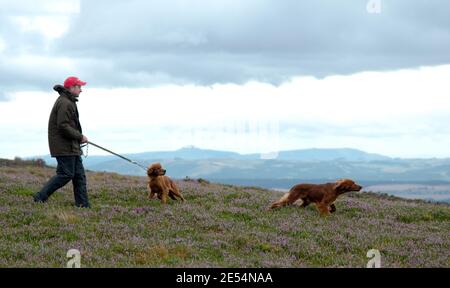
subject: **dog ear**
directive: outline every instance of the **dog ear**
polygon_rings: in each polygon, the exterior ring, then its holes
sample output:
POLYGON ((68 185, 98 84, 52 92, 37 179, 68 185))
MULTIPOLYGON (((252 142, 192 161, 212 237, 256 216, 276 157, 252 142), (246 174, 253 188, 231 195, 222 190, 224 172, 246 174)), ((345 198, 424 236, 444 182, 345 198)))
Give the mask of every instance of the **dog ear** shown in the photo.
POLYGON ((336 182, 336 183, 333 187, 334 190, 339 192, 340 191, 346 190, 345 189, 347 185, 345 184, 347 183, 346 179, 341 179, 336 182))
POLYGON ((153 169, 150 165, 150 167, 148 167, 147 172, 148 176, 149 175, 153 173, 153 169))
POLYGON ((339 180, 338 180, 333 188, 334 190, 338 192, 343 192, 341 193, 352 191, 352 188, 354 185, 355 184, 353 180, 349 179, 341 179, 339 180))

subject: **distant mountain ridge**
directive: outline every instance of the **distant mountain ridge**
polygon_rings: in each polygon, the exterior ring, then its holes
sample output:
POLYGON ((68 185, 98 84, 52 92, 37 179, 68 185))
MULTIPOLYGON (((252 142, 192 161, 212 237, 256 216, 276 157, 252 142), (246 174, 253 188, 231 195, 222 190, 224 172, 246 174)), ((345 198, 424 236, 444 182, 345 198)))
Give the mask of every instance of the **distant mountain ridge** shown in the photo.
POLYGON ((302 149, 298 150, 282 151, 278 153, 277 160, 298 161, 324 161, 339 160, 339 159, 347 161, 374 161, 391 160, 392 158, 378 154, 373 153, 369 153, 359 150, 350 148, 328 149, 310 148, 312 149, 302 149))
MULTIPOLYGON (((347 148, 335 149, 303 149, 287 151, 280 151, 275 159, 264 159, 261 154, 242 154, 231 152, 197 148, 191 146, 172 151, 147 152, 134 154, 125 154, 125 156, 146 166, 154 162, 161 162, 171 177, 178 178, 189 177, 211 179, 245 179, 266 180, 270 179, 327 180, 333 180, 346 177, 361 181, 367 181, 379 183, 408 182, 427 182, 431 181, 450 182, 450 159, 397 159, 377 154, 369 153, 360 150, 347 148)), ((83 159, 85 166, 88 170, 114 172, 129 175, 141 175, 145 173, 141 168, 112 155, 105 156, 90 156, 83 159)), ((55 165, 56 161, 48 156, 42 157, 49 165, 55 165)))
MULTIPOLYGON (((391 160, 392 158, 378 154, 365 152, 357 149, 349 148, 313 148, 309 149, 302 149, 282 151, 271 154, 275 156, 274 160, 299 161, 329 161, 333 160, 358 161, 368 161, 391 160)), ((145 152, 129 154, 124 154, 124 156, 134 159, 177 159, 179 158, 187 160, 212 159, 229 159, 252 160, 264 159, 264 154, 259 153, 241 154, 234 152, 209 149, 203 149, 192 146, 187 146, 177 150, 171 151, 163 151, 145 152)), ((93 164, 117 159, 117 157, 112 155, 104 156, 90 156, 86 159, 86 163, 93 164)), ((49 155, 43 156, 29 157, 32 158, 42 158, 51 162, 53 160, 49 155)))
POLYGON ((208 149, 201 149, 194 146, 187 146, 177 150, 171 151, 165 151, 147 152, 132 154, 127 154, 131 157, 134 157, 142 159, 172 159, 179 158, 193 160, 215 158, 229 158, 238 159, 246 156, 235 152, 223 151, 208 149))
MULTIPOLYGON (((392 158, 378 154, 365 152, 357 149, 347 148, 331 148, 327 149, 316 148, 302 149, 282 151, 273 154, 277 160, 298 161, 327 161, 341 159, 352 161, 363 161, 386 160, 392 159, 392 158)), ((142 159, 174 159, 179 158, 191 160, 206 159, 221 159, 225 158, 230 159, 262 159, 262 153, 241 154, 234 152, 209 149, 203 149, 192 146, 187 146, 177 150, 171 151, 164 151, 146 152, 130 154, 126 154, 127 156, 142 159)), ((94 157, 108 157, 106 156, 91 156, 94 157)))

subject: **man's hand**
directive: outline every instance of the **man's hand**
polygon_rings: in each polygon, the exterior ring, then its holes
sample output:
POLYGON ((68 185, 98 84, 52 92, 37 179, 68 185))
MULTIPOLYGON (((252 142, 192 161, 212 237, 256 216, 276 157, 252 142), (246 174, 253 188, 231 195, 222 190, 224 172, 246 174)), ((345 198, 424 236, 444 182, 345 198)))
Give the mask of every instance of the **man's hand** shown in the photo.
POLYGON ((81 143, 87 143, 88 141, 87 137, 84 135, 82 135, 82 138, 81 143))

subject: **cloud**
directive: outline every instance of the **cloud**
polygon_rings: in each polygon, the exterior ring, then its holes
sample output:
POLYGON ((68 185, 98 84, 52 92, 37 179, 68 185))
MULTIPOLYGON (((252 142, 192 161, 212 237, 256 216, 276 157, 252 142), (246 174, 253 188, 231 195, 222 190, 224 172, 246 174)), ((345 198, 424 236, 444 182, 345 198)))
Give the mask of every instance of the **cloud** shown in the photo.
MULTIPOLYGON (((165 75, 165 79, 179 83, 187 82, 205 85, 217 83, 245 83, 252 80, 279 84, 297 75, 308 75, 320 77, 336 74, 347 74, 370 70, 386 70, 449 63, 450 56, 447 52, 450 48, 450 20, 443 11, 450 8, 450 4, 444 1, 419 2, 403 1, 383 1, 382 14, 373 15, 366 13, 366 1, 351 1, 344 4, 333 1, 187 1, 173 0, 169 1, 134 1, 130 2, 82 1, 82 13, 73 23, 67 36, 59 42, 59 49, 76 57, 94 59, 110 63, 120 75, 147 75, 149 84, 159 80, 151 75, 165 75), (108 9, 103 8, 107 3, 108 9)), ((104 82, 105 74, 98 74, 99 82, 104 82)), ((130 85, 129 77, 124 77, 123 84, 130 85)), ((136 85, 142 85, 139 76, 136 85)))
POLYGON ((18 1, 14 0, 0 0, 0 4, 2 7, 2 12, 5 13, 15 15, 19 14, 21 15, 26 14, 30 15, 37 14, 44 14, 79 13, 80 9, 80 0, 66 0, 62 1, 58 0, 42 0, 38 2, 31 0, 22 0, 18 1))
MULTIPOLYGON (((450 133, 450 113, 450 100, 447 86, 450 65, 385 72, 365 72, 344 76, 331 76, 320 79, 309 77, 297 77, 278 86, 257 82, 249 82, 244 85, 230 84, 215 84, 209 87, 192 85, 170 85, 148 88, 116 88, 112 89, 85 87, 78 104, 83 130, 91 141, 123 153, 141 152, 152 150, 174 150, 190 144, 204 148, 228 150, 244 153, 252 153, 315 147, 325 148, 348 147, 395 157, 416 157, 420 156, 449 157, 450 133)), ((14 101, 0 103, 0 129, 4 135, 0 144, 0 156, 31 155, 47 153, 46 134, 48 114, 57 96, 56 92, 22 92, 10 94, 14 101)))
POLYGON ((4 92, 6 91, 0 91, 0 102, 2 101, 9 100, 10 98, 8 94, 6 93, 4 92))
POLYGON ((76 8, 80 1, 64 1, 46 0, 37 2, 28 0, 20 1, 0 0, 0 18, 0 85, 3 94, 0 95, 0 101, 12 99, 6 96, 17 91, 37 90, 50 90, 54 84, 61 82, 68 73, 73 72, 66 57, 59 57, 54 55, 51 47, 56 39, 64 34, 69 27, 69 20, 72 14, 77 12, 76 8))
POLYGON ((131 1, 65 1, 64 5, 57 1, 17 1, 2 0, 2 11, 0 15, 0 37, 3 41, 3 52, 0 57, 0 86, 15 92, 26 85, 44 90, 69 75, 77 75, 96 87, 151 87, 168 84, 212 85, 216 83, 233 83, 240 84, 256 81, 280 85, 296 76, 305 75, 321 78, 331 75, 356 73, 362 71, 382 71, 450 63, 450 19, 447 14, 450 9, 450 1, 392 1, 382 0, 381 14, 369 14, 366 9, 367 0, 355 0, 342 3, 333 0, 303 1, 247 0, 188 1, 182 0, 154 1, 135 0, 131 1), (8 59, 33 57, 47 60, 36 65, 8 59), (66 65, 69 60, 74 65, 66 65))

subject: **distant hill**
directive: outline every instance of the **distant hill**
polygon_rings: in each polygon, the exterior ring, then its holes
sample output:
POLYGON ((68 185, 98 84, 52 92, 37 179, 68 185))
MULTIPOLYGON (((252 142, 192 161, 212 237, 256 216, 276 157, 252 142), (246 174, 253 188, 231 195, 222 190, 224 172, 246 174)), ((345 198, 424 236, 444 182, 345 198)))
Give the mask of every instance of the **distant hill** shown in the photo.
MULTIPOLYGON (((285 151, 281 151, 275 154, 269 154, 275 156, 274 160, 299 161, 330 161, 334 160, 357 161, 372 161, 391 160, 392 158, 378 154, 370 153, 355 149, 348 148, 324 149, 312 148, 314 149, 302 149, 285 151)), ((241 154, 234 152, 205 149, 198 148, 193 146, 188 146, 177 150, 171 151, 162 151, 146 152, 130 154, 122 154, 132 159, 151 160, 157 159, 162 160, 179 159, 190 160, 213 159, 226 159, 249 160, 261 160, 266 158, 264 154, 255 153, 251 154, 241 154)), ((117 156, 107 155, 105 156, 90 156, 85 160, 87 165, 92 165, 113 160, 117 160, 117 156)), ((40 157, 50 163, 55 161, 48 155, 43 156, 29 157, 34 158, 40 157)), ((99 149, 90 145, 89 151, 92 153, 92 149, 99 149)), ((118 150, 114 152, 120 153, 118 150)))
MULTIPOLYGON (((314 148, 312 149, 302 149, 298 150, 282 151, 278 153, 276 160, 297 161, 331 161, 335 160, 354 161, 376 161, 391 160, 392 158, 385 156, 377 154, 372 153, 368 153, 360 150, 348 148, 332 149, 322 149, 314 148)), ((259 154, 251 154, 255 160, 259 158, 259 154)))
MULTIPOLYGON (((380 183, 407 182, 450 182, 450 159, 396 159, 381 155, 348 148, 338 149, 309 149, 285 151, 280 151, 275 159, 261 159, 261 154, 240 154, 231 152, 201 149, 192 146, 173 151, 151 152, 132 154, 125 154, 125 156, 146 166, 154 162, 161 162, 167 170, 169 175, 175 178, 194 177, 209 179, 236 179, 271 180, 280 179, 309 180, 333 180, 346 177, 361 181, 380 183)), ((145 172, 140 168, 113 155, 106 156, 89 156, 83 159, 86 168, 95 171, 104 171, 130 175, 141 175, 145 172)), ((46 163, 56 165, 55 160, 47 156, 43 156, 46 163)), ((96 148, 91 146, 90 152, 96 148)))
POLYGON ((166 151, 148 152, 132 154, 127 154, 131 157, 139 159, 174 159, 179 158, 191 160, 207 159, 211 158, 230 159, 240 159, 246 157, 240 154, 233 152, 213 150, 209 149, 203 149, 197 148, 193 146, 189 146, 173 151, 166 151))
POLYGON ((366 253, 371 249, 380 250, 382 267, 440 267, 449 268, 448 253, 450 246, 447 227, 450 220, 450 205, 408 200, 366 192, 348 193, 339 198, 336 203, 337 211, 329 217, 320 217, 313 205, 304 209, 294 206, 272 211, 265 209, 283 194, 273 190, 200 182, 195 179, 176 181, 187 201, 182 203, 171 200, 164 206, 157 200, 148 200, 146 188, 147 177, 126 176, 113 173, 87 172, 88 190, 92 209, 73 208, 73 192, 70 184, 55 193, 46 204, 34 203, 31 196, 54 174, 54 169, 22 162, 0 167, 0 221, 2 229, 0 236, 1 250, 0 267, 66 267, 66 254, 69 249, 78 249, 81 253, 81 267, 97 267, 361 267, 366 267, 368 260, 366 253))

